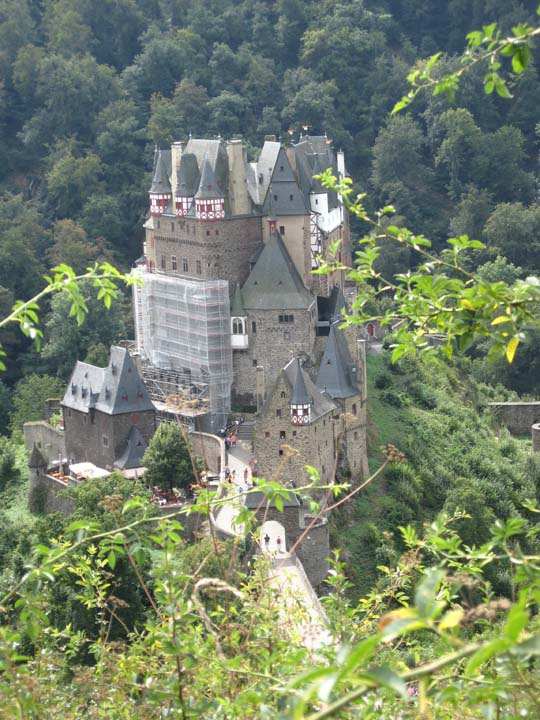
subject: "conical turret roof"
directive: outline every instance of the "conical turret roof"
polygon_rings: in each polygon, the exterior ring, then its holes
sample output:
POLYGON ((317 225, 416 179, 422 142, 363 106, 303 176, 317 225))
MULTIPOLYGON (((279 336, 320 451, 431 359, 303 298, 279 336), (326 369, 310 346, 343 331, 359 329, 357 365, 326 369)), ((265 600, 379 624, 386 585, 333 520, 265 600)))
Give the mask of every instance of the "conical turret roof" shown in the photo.
POLYGON ((299 359, 296 357, 294 361, 296 365, 295 376, 291 400, 291 405, 307 405, 312 403, 313 399, 308 393, 304 380, 302 368, 299 359))
POLYGON ((325 391, 333 398, 346 398, 356 394, 357 390, 353 371, 354 367, 343 332, 338 326, 339 322, 331 324, 326 348, 321 363, 317 379, 317 387, 325 391))
POLYGON ((210 199, 223 198, 224 196, 222 191, 218 187, 215 175, 207 156, 206 155, 203 164, 202 175, 198 190, 195 196, 196 199, 210 199))
POLYGON ((154 174, 150 191, 151 193, 162 194, 172 193, 167 170, 167 162, 163 151, 159 150, 157 156, 154 174))
POLYGON ((247 314, 244 307, 242 299, 242 294, 241 289, 239 284, 237 284, 235 290, 231 307, 231 317, 245 317, 247 314))
POLYGON ((45 459, 35 443, 34 443, 32 451, 27 465, 31 468, 46 468, 48 464, 46 459, 45 459))

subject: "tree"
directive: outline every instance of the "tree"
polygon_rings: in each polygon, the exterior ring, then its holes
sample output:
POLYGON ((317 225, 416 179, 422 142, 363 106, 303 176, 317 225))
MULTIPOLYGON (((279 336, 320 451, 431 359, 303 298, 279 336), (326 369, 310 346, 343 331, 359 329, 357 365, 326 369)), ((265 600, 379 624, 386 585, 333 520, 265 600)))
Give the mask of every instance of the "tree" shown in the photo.
POLYGON ((145 474, 145 481, 149 487, 155 486, 171 490, 175 487, 180 488, 187 488, 196 481, 190 456, 190 449, 179 427, 172 423, 161 423, 149 444, 142 461, 146 469, 145 474))
POLYGON ((76 217, 80 212, 85 201, 100 189, 103 168, 100 158, 94 153, 88 153, 82 157, 78 157, 74 152, 72 144, 68 144, 61 156, 55 161, 47 175, 47 183, 49 199, 54 206, 58 217, 76 217))
POLYGON ((161 147, 188 136, 190 131, 195 135, 204 135, 208 126, 208 112, 207 107, 209 99, 205 87, 193 83, 189 78, 184 78, 176 87, 172 99, 156 94, 151 97, 151 114, 148 124, 148 132, 153 141, 161 147))
POLYGON ((123 320, 121 303, 115 302, 109 308, 104 310, 102 302, 98 297, 90 281, 82 282, 80 288, 87 311, 84 324, 80 324, 72 312, 72 304, 70 298, 62 294, 55 295, 51 303, 51 313, 45 325, 46 331, 46 341, 43 347, 42 357, 50 368, 65 380, 67 380, 77 359, 84 358, 92 346, 101 343, 108 347, 121 338, 125 337, 125 326, 123 320))
POLYGON ((17 459, 16 452, 16 445, 6 437, 0 437, 0 493, 3 492, 8 484, 18 479, 20 474, 16 464, 17 459))
POLYGON ((96 248, 89 242, 84 228, 72 220, 63 219, 55 222, 53 229, 53 245, 47 252, 48 261, 54 266, 63 262, 69 265, 78 273, 82 272, 88 265, 97 260, 96 248))
POLYGON ((10 426, 13 433, 18 434, 22 432, 22 427, 25 422, 45 419, 45 404, 47 400, 61 398, 64 392, 64 384, 59 378, 46 375, 33 374, 22 379, 16 384, 13 394, 10 426))
POLYGON ((483 234, 488 244, 506 257, 510 262, 524 266, 527 270, 535 272, 540 263, 540 208, 535 205, 528 207, 519 202, 514 203, 502 203, 496 206, 486 222, 483 234))

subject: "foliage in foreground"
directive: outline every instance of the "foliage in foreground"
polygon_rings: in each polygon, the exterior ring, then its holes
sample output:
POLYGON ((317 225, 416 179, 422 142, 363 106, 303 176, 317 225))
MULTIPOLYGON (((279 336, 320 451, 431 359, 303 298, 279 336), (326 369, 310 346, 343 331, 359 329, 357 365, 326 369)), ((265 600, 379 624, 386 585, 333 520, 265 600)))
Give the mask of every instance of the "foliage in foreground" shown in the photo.
MULTIPOLYGON (((540 558, 521 552, 526 523, 518 519, 494 523, 490 540, 477 548, 465 546, 453 528, 460 516, 442 517, 427 527, 421 538, 412 527, 401 528, 406 550, 395 567, 386 570, 386 582, 355 606, 348 605, 341 562, 334 562, 325 605, 333 642, 313 652, 305 648, 280 609, 282 602, 268 583, 268 568, 259 560, 241 574, 239 545, 226 546, 210 537, 199 541, 195 554, 183 545, 179 520, 171 518, 149 525, 142 515, 146 504, 132 498, 123 508, 137 517, 120 529, 97 532, 89 521, 75 521, 49 546, 39 545, 26 575, 1 599, 0 658, 1 718, 40 718, 46 709, 48 718, 137 718, 160 717, 199 718, 367 718, 424 717, 513 718, 528 712, 540 702, 536 664, 540 649, 536 608, 540 598, 540 558), (78 601, 95 620, 91 630, 53 622, 45 599, 62 577, 71 576, 78 601), (146 617, 135 624, 122 644, 112 631, 125 610, 114 589, 127 564, 135 573, 140 594, 147 599, 146 617), (495 596, 484 571, 493 565, 511 573, 513 601, 495 596)), ((206 512, 215 499, 204 493, 190 510, 206 512)), ((112 496, 101 503, 120 520, 118 501, 112 496)))

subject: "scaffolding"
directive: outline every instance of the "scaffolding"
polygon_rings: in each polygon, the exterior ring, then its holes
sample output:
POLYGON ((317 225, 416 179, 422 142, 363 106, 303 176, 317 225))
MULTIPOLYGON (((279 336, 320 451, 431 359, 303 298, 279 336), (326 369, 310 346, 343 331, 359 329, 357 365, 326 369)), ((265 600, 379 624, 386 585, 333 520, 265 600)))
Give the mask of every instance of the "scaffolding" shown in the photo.
POLYGON ((143 378, 150 394, 159 411, 179 414, 186 418, 199 418, 205 429, 216 431, 225 424, 230 410, 230 389, 232 381, 232 352, 230 334, 230 314, 228 281, 201 281, 142 270, 138 271, 144 283, 134 291, 134 306, 137 346, 142 362, 143 378))

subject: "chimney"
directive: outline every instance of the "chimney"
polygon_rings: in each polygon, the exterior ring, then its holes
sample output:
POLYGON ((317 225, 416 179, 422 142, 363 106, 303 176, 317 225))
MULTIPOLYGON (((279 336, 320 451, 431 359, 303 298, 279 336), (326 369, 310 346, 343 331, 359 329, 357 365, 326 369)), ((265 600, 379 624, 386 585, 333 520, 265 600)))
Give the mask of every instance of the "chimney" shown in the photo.
POLYGON ((256 369, 256 394, 257 412, 261 412, 264 403, 265 397, 265 390, 264 367, 259 365, 258 365, 256 369))
POLYGON ((344 154, 340 148, 336 155, 338 174, 339 179, 346 177, 346 172, 344 154))
POLYGON ((247 159, 245 147, 240 140, 232 140, 227 143, 227 152, 229 164, 229 192, 231 212, 232 215, 246 215, 251 213, 251 205, 248 194, 246 170, 247 164, 247 159))
POLYGON ((171 164, 172 168, 171 173, 171 187, 173 198, 173 209, 176 205, 177 174, 179 167, 181 158, 184 148, 185 143, 181 141, 175 142, 171 145, 171 164))
POLYGON ((367 373, 366 350, 366 339, 357 339, 357 380, 360 397, 363 404, 367 398, 367 373))

